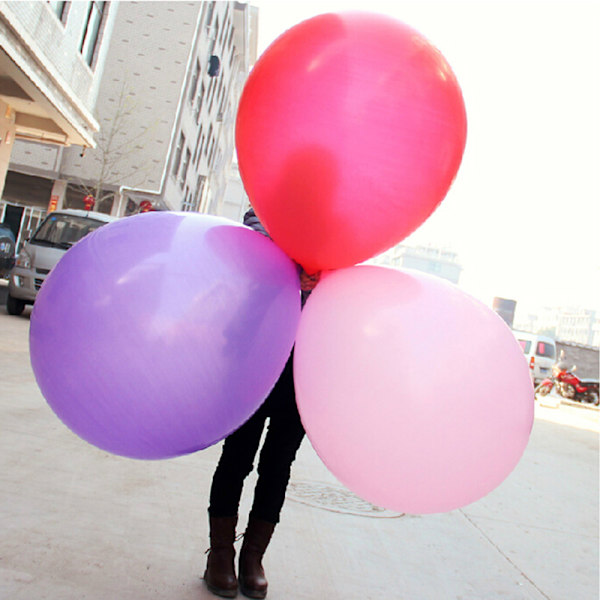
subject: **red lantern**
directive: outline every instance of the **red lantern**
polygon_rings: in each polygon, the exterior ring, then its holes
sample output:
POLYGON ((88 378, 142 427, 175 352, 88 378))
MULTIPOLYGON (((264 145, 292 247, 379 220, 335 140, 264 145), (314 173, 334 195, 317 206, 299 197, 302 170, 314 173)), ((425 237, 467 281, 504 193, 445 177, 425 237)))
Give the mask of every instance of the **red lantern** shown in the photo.
POLYGON ((95 199, 92 195, 88 194, 83 199, 85 210, 89 211, 92 210, 95 204, 95 199))

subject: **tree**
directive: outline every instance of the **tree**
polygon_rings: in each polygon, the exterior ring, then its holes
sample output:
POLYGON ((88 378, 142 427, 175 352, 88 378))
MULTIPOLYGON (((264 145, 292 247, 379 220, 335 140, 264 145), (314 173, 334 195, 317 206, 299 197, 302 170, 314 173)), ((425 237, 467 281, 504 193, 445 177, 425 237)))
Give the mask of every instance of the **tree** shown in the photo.
MULTIPOLYGON (((128 78, 124 77, 115 97, 104 101, 97 110, 97 118, 101 126, 96 138, 96 148, 88 151, 89 160, 93 162, 92 172, 95 176, 86 180, 75 178, 69 179, 69 184, 84 196, 92 195, 96 201, 94 207, 97 211, 106 200, 113 200, 116 190, 123 185, 130 187, 141 187, 155 166, 150 163, 142 164, 134 159, 145 146, 158 125, 158 120, 148 125, 140 125, 134 115, 139 114, 140 104, 128 83, 128 78)), ((81 156, 85 154, 85 149, 81 156)))

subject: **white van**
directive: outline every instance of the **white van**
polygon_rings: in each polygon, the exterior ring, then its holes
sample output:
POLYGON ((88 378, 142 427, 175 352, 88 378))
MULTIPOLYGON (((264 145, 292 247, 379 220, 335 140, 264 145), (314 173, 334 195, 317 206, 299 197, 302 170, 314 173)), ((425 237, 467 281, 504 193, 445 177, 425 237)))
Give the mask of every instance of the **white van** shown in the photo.
POLYGON ((513 333, 520 344, 522 348, 529 365, 533 382, 536 384, 545 378, 551 376, 552 366, 557 362, 557 354, 555 340, 547 336, 525 332, 517 331, 513 331, 513 333))
POLYGON ((33 304, 37 294, 47 275, 69 248, 90 232, 117 218, 102 213, 71 209, 61 209, 48 214, 30 238, 26 239, 16 258, 15 264, 8 275, 9 279, 8 293, 6 306, 8 314, 19 315, 23 312, 26 304, 33 304))

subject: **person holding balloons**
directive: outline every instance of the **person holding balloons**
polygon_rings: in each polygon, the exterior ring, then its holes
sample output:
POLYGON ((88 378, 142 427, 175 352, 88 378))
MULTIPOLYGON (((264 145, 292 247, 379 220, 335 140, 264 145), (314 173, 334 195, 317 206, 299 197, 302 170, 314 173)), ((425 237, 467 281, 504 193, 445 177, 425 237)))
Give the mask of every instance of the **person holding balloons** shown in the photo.
POLYGON ((348 488, 369 503, 401 513, 424 514, 454 510, 485 496, 505 479, 521 458, 533 425, 534 403, 528 365, 512 332, 493 311, 455 287, 433 275, 359 264, 400 242, 425 221, 446 195, 460 164, 466 141, 466 111, 457 79, 440 52, 412 28, 389 17, 352 12, 320 15, 295 26, 275 41, 253 67, 240 100, 236 125, 236 150, 243 184, 265 227, 251 209, 243 222, 275 242, 217 217, 164 211, 120 219, 85 237, 60 260, 41 288, 31 317, 30 356, 36 379, 51 408, 77 435, 104 450, 137 459, 165 459, 201 450, 226 437, 212 483, 209 507, 210 549, 204 578, 209 589, 218 596, 265 598, 268 585, 261 562, 281 514, 292 463, 305 435, 326 466, 348 488), (258 461, 258 481, 239 559, 239 585, 234 564, 234 542, 243 482, 252 470, 267 418, 270 422, 258 461), (303 312, 297 298, 302 288, 302 305, 318 281, 320 271, 326 272, 303 312), (196 276, 179 281, 182 259, 196 276), (173 281, 181 283, 178 295, 172 295, 173 281))
MULTIPOLYGON (((212 480, 209 509, 210 547, 204 578, 209 590, 222 597, 235 597, 239 587, 243 594, 251 598, 265 598, 268 585, 262 565, 262 559, 280 517, 292 465, 305 434, 296 404, 293 374, 293 350, 277 382, 265 401, 251 418, 225 440, 221 456, 212 480), (239 556, 239 585, 234 566, 236 529, 239 504, 245 478, 250 475, 267 418, 269 423, 257 466, 258 476, 253 503, 239 556)), ((302 305, 319 279, 319 274, 309 275, 300 269, 302 305)), ((244 216, 244 224, 270 237, 251 208, 244 216)))

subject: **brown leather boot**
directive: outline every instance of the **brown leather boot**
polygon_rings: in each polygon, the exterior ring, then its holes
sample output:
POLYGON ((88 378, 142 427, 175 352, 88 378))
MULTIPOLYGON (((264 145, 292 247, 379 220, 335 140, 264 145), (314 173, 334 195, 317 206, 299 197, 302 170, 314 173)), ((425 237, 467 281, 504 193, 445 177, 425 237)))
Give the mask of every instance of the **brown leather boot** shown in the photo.
POLYGON ((235 598, 239 589, 234 566, 235 550, 234 546, 235 536, 235 529, 237 522, 237 516, 233 517, 209 517, 210 533, 210 546, 206 569, 204 575, 204 579, 208 588, 212 593, 225 598, 235 598))
POLYGON ((239 558, 239 576, 240 590, 245 596, 255 599, 262 599, 266 597, 268 584, 262 565, 262 559, 275 528, 275 524, 250 517, 246 531, 244 535, 244 539, 239 558))

